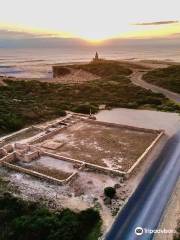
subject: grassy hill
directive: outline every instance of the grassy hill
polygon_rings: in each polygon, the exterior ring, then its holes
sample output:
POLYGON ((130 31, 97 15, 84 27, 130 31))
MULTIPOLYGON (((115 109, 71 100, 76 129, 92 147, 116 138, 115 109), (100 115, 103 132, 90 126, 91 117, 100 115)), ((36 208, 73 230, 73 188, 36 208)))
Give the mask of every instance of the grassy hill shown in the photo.
POLYGON ((167 89, 174 92, 179 93, 180 93, 180 65, 175 65, 177 66, 171 66, 167 68, 162 69, 158 69, 151 71, 144 75, 143 79, 148 82, 159 86, 167 89))
POLYGON ((116 75, 120 75, 127 76, 131 74, 132 72, 130 69, 124 66, 118 62, 117 61, 113 61, 102 60, 98 61, 95 61, 88 64, 80 65, 73 65, 72 67, 77 69, 81 69, 83 70, 99 76, 102 77, 106 77, 116 75))

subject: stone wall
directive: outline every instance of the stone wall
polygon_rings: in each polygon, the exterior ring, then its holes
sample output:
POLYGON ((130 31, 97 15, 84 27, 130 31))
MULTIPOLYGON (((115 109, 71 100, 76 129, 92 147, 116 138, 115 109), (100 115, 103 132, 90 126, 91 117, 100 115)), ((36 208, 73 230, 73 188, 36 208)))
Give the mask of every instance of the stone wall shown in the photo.
POLYGON ((15 161, 16 160, 16 156, 15 152, 12 153, 7 155, 0 160, 0 165, 4 163, 5 162, 9 163, 15 161))
POLYGON ((35 177, 37 177, 41 179, 50 181, 51 182, 57 183, 61 185, 63 184, 63 181, 43 174, 27 169, 22 167, 11 164, 5 161, 1 164, 4 166, 13 170, 15 170, 19 172, 34 176, 35 177))
POLYGON ((0 148, 0 159, 7 155, 7 151, 3 148, 0 148))
POLYGON ((162 137, 165 136, 165 132, 163 131, 162 130, 153 142, 152 142, 150 146, 148 146, 144 152, 136 161, 132 166, 126 173, 126 177, 129 177, 132 173, 136 167, 138 167, 141 162, 146 158, 147 158, 148 154, 152 151, 155 146, 162 137))
POLYGON ((56 154, 47 152, 43 152, 42 154, 52 157, 57 159, 66 161, 77 164, 81 164, 84 167, 86 167, 103 173, 115 175, 123 176, 127 173, 126 172, 115 170, 110 169, 108 168, 93 164, 82 161, 75 159, 70 158, 61 156, 56 154))
POLYGON ((67 126, 63 126, 63 127, 56 128, 56 129, 50 132, 43 134, 45 135, 40 136, 37 138, 36 138, 29 142, 29 144, 33 144, 41 142, 46 140, 52 137, 57 134, 63 129, 67 126))
POLYGON ((97 124, 103 126, 115 127, 127 129, 129 130, 140 131, 147 133, 156 133, 158 134, 162 132, 164 130, 159 130, 149 129, 136 127, 132 126, 119 124, 113 123, 103 122, 95 120, 86 119, 82 119, 82 121, 92 124, 97 124))
POLYGON ((6 153, 10 153, 13 152, 13 148, 12 144, 8 144, 4 146, 3 145, 3 149, 4 149, 8 152, 6 153))
POLYGON ((0 139, 0 147, 4 146, 7 142, 12 140, 13 138, 18 136, 22 134, 24 134, 30 131, 35 130, 39 131, 39 132, 43 131, 41 129, 35 126, 30 126, 32 127, 25 128, 18 131, 5 136, 1 138, 0 139))
POLYGON ((45 175, 35 171, 18 166, 13 164, 9 163, 10 161, 10 157, 8 161, 8 159, 4 159, 4 161, 0 162, 2 165, 10 169, 26 174, 36 177, 40 178, 40 179, 48 181, 56 184, 63 185, 68 183, 74 180, 78 177, 78 173, 76 172, 74 173, 66 179, 64 180, 60 180, 56 178, 50 177, 52 176, 45 175))

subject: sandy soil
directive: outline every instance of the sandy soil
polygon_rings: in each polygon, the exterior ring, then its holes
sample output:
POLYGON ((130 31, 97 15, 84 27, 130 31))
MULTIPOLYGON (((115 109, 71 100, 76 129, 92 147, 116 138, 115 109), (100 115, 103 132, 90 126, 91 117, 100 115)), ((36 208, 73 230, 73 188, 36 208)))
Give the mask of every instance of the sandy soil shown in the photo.
POLYGON ((79 69, 74 69, 70 68, 71 73, 69 74, 65 74, 67 75, 57 77, 52 80, 52 82, 69 83, 81 83, 94 80, 99 79, 101 78, 93 74, 83 70, 79 69))
POLYGON ((33 80, 42 82, 57 83, 71 84, 72 82, 74 84, 79 83, 77 84, 81 83, 94 80, 100 79, 100 77, 89 72, 85 71, 81 69, 76 69, 70 68, 71 73, 69 74, 63 75, 65 76, 61 76, 54 78, 49 79, 37 78, 23 78, 7 77, 9 78, 4 77, 0 77, 0 85, 7 85, 2 81, 6 79, 14 81, 26 81, 33 80))

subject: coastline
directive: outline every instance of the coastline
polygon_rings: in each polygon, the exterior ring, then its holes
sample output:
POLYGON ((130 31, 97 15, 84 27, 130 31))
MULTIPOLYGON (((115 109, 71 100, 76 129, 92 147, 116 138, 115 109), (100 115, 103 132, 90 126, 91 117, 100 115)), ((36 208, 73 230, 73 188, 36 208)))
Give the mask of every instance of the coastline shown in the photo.
MULTIPOLYGON (((11 72, 8 74, 9 73, 5 73, 3 74, 0 70, 0 85, 2 85, 3 81, 3 79, 19 81, 25 80, 26 81, 30 81, 34 80, 42 82, 56 82, 53 77, 52 67, 55 66, 62 66, 81 65, 89 63, 89 61, 66 61, 68 62, 52 63, 46 63, 42 64, 43 68, 46 66, 47 68, 45 72, 43 77, 29 77, 34 75, 41 75, 43 71, 42 69, 40 74, 39 74, 38 70, 39 64, 35 65, 25 66, 24 68, 24 72, 29 71, 26 75, 30 75, 28 77, 20 76, 16 76, 16 72, 13 70, 14 66, 12 66, 12 73, 10 70, 11 67, 8 67, 8 72, 11 72), (33 71, 31 74, 31 66, 33 67, 33 71), (26 70, 26 67, 29 67, 29 70, 26 70), (37 68, 37 74, 36 72, 35 68, 37 68), (15 72, 13 77, 13 71, 15 72)), ((121 65, 129 68, 133 70, 150 70, 158 68, 165 68, 172 65, 180 65, 180 62, 175 61, 163 60, 158 60, 146 59, 142 60, 132 59, 108 59, 106 60, 112 61, 116 61, 120 63, 121 65)))

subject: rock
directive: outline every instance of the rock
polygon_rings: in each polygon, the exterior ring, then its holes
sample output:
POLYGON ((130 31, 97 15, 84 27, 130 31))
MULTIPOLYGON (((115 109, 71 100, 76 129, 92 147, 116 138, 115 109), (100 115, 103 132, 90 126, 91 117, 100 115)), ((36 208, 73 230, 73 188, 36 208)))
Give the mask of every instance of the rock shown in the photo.
POLYGON ((81 189, 76 189, 74 195, 76 197, 80 197, 78 196, 84 195, 84 191, 81 189))
POLYGON ((96 120, 96 117, 94 115, 90 115, 89 118, 90 119, 92 120, 96 120))
POLYGON ((111 211, 112 216, 116 216, 119 210, 119 207, 113 207, 112 206, 111 211))
POLYGON ((120 177, 119 182, 122 183, 124 182, 124 178, 122 177, 120 177))
POLYGON ((92 180, 90 180, 86 183, 89 184, 93 184, 92 180))
POLYGON ((68 197, 72 197, 72 194, 68 192, 67 195, 68 197))
POLYGON ((110 205, 111 203, 111 199, 108 197, 106 197, 102 200, 104 200, 104 204, 106 205, 110 205))
POLYGON ((127 196, 123 195, 120 197, 122 201, 125 201, 126 197, 127 196))
POLYGON ((125 187, 126 185, 124 183, 120 183, 120 187, 125 187))
POLYGON ((99 210, 103 208, 102 207, 100 203, 98 202, 97 201, 94 205, 94 209, 95 208, 99 210))
POLYGON ((111 201, 112 205, 116 204, 116 200, 115 199, 111 199, 113 200, 111 201))
POLYGON ((121 185, 117 183, 114 185, 115 190, 116 189, 117 189, 121 187, 121 185))
POLYGON ((74 169, 78 169, 80 167, 79 164, 74 164, 73 167, 74 169))

